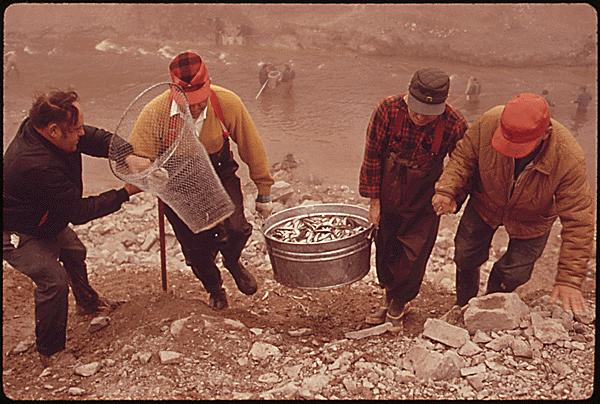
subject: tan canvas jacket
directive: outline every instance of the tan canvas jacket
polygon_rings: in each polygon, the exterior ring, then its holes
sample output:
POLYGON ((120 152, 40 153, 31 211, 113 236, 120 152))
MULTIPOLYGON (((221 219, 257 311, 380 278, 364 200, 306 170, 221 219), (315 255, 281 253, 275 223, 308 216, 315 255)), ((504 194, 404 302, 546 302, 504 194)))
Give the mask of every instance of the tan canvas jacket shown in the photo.
POLYGON ((549 231, 556 218, 560 218, 563 228, 561 233, 562 243, 558 265, 557 284, 580 288, 587 274, 587 263, 591 256, 594 234, 594 211, 593 198, 587 177, 585 157, 583 151, 576 140, 565 127, 555 120, 551 120, 553 130, 540 152, 514 182, 514 160, 499 153, 491 146, 491 138, 499 124, 503 106, 498 106, 488 111, 469 128, 457 146, 435 187, 437 193, 458 199, 467 191, 469 178, 472 182, 470 193, 473 206, 485 222, 494 228, 504 225, 510 237, 525 239, 539 237, 549 231))

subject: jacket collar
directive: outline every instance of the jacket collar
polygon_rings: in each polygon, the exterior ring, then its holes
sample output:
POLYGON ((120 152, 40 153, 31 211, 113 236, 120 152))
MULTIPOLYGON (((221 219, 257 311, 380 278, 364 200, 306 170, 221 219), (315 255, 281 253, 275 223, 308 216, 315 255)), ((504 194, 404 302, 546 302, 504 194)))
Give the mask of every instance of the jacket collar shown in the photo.
POLYGON ((37 131, 28 117, 22 124, 22 132, 24 137, 29 137, 34 139, 42 144, 46 148, 59 155, 64 156, 71 154, 53 144, 52 142, 47 139, 38 131, 37 131))
POLYGON ((534 159, 534 168, 539 171, 547 175, 549 175, 553 167, 555 167, 557 162, 558 136, 555 134, 556 130, 556 122, 553 122, 552 131, 545 141, 543 146, 539 153, 534 159))

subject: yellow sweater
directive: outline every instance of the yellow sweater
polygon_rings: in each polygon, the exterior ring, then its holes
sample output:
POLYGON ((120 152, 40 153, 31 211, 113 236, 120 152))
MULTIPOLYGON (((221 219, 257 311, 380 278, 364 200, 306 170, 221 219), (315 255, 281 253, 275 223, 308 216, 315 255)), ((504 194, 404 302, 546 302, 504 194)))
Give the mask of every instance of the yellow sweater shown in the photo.
MULTIPOLYGON (((243 162, 248 165, 250 177, 257 187, 259 195, 269 195, 271 187, 274 181, 269 171, 268 160, 261 139, 247 110, 239 97, 231 91, 211 84, 211 89, 216 93, 225 121, 225 125, 230 134, 231 139, 237 144, 239 154, 243 162)), ((136 154, 152 159, 157 156, 160 145, 159 133, 166 137, 168 120, 161 117, 169 114, 169 90, 147 103, 141 113, 128 140, 134 148, 136 154), (150 132, 144 129, 151 125, 150 120, 154 121, 154 126, 159 121, 158 130, 151 139, 146 135, 150 132)), ((224 146, 224 139, 221 124, 209 99, 207 110, 207 115, 199 135, 199 140, 205 148, 208 154, 216 153, 224 146)))

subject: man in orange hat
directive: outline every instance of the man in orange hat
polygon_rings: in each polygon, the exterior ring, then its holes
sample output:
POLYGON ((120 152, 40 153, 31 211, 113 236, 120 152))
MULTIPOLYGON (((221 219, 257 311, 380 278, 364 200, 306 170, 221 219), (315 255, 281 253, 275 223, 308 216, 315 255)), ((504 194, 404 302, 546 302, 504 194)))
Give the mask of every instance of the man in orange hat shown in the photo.
POLYGON ((530 278, 536 261, 541 255, 547 242, 553 224, 558 217, 562 225, 562 245, 551 303, 560 298, 565 311, 572 310, 576 316, 586 311, 581 287, 586 277, 587 263, 591 256, 594 236, 594 213, 593 198, 587 177, 585 156, 577 141, 565 127, 550 117, 548 104, 542 97, 532 94, 520 94, 503 106, 498 106, 486 112, 469 128, 456 148, 436 185, 432 204, 438 215, 455 212, 458 203, 470 195, 455 236, 455 249, 457 305, 463 306, 479 292, 479 266, 488 260, 492 237, 500 225, 504 225, 510 239, 507 251, 494 265, 489 276, 486 293, 511 292, 530 278))
MULTIPOLYGON (((252 227, 247 221, 244 214, 243 197, 240 180, 235 173, 239 167, 238 163, 234 160, 229 141, 231 139, 236 142, 241 159, 248 165, 250 176, 258 190, 255 208, 264 217, 269 216, 273 208, 270 196, 270 190, 274 181, 270 174, 267 157, 261 139, 251 118, 240 98, 229 90, 212 84, 205 63, 199 55, 191 52, 184 52, 175 57, 168 66, 172 81, 184 89, 194 123, 196 135, 205 148, 222 183, 235 206, 235 212, 225 220, 209 230, 193 233, 169 206, 165 206, 165 215, 172 225, 188 264, 210 295, 209 306, 218 309, 226 308, 228 303, 220 272, 215 262, 217 253, 221 253, 224 265, 231 273, 239 290, 246 295, 253 295, 257 290, 257 283, 253 276, 244 266, 240 260, 241 253, 252 231, 252 227)), ((138 154, 143 148, 139 143, 142 139, 133 133, 129 140, 138 154)), ((145 108, 149 108, 162 103, 152 101, 145 108)), ((169 97, 168 91, 158 97, 169 97)))

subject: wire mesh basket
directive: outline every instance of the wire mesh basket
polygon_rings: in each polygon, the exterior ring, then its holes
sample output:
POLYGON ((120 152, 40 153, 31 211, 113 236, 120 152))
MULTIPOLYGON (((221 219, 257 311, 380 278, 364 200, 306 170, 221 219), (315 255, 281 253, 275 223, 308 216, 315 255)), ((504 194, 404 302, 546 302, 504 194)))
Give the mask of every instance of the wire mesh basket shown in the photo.
POLYGON ((131 103, 121 118, 115 131, 109 150, 109 162, 112 172, 120 179, 158 197, 174 211, 194 233, 209 229, 232 214, 234 207, 215 170, 205 149, 196 136, 194 124, 184 90, 174 83, 158 83, 145 90, 131 103), (142 169, 127 162, 130 155, 146 157, 150 164, 142 169))

